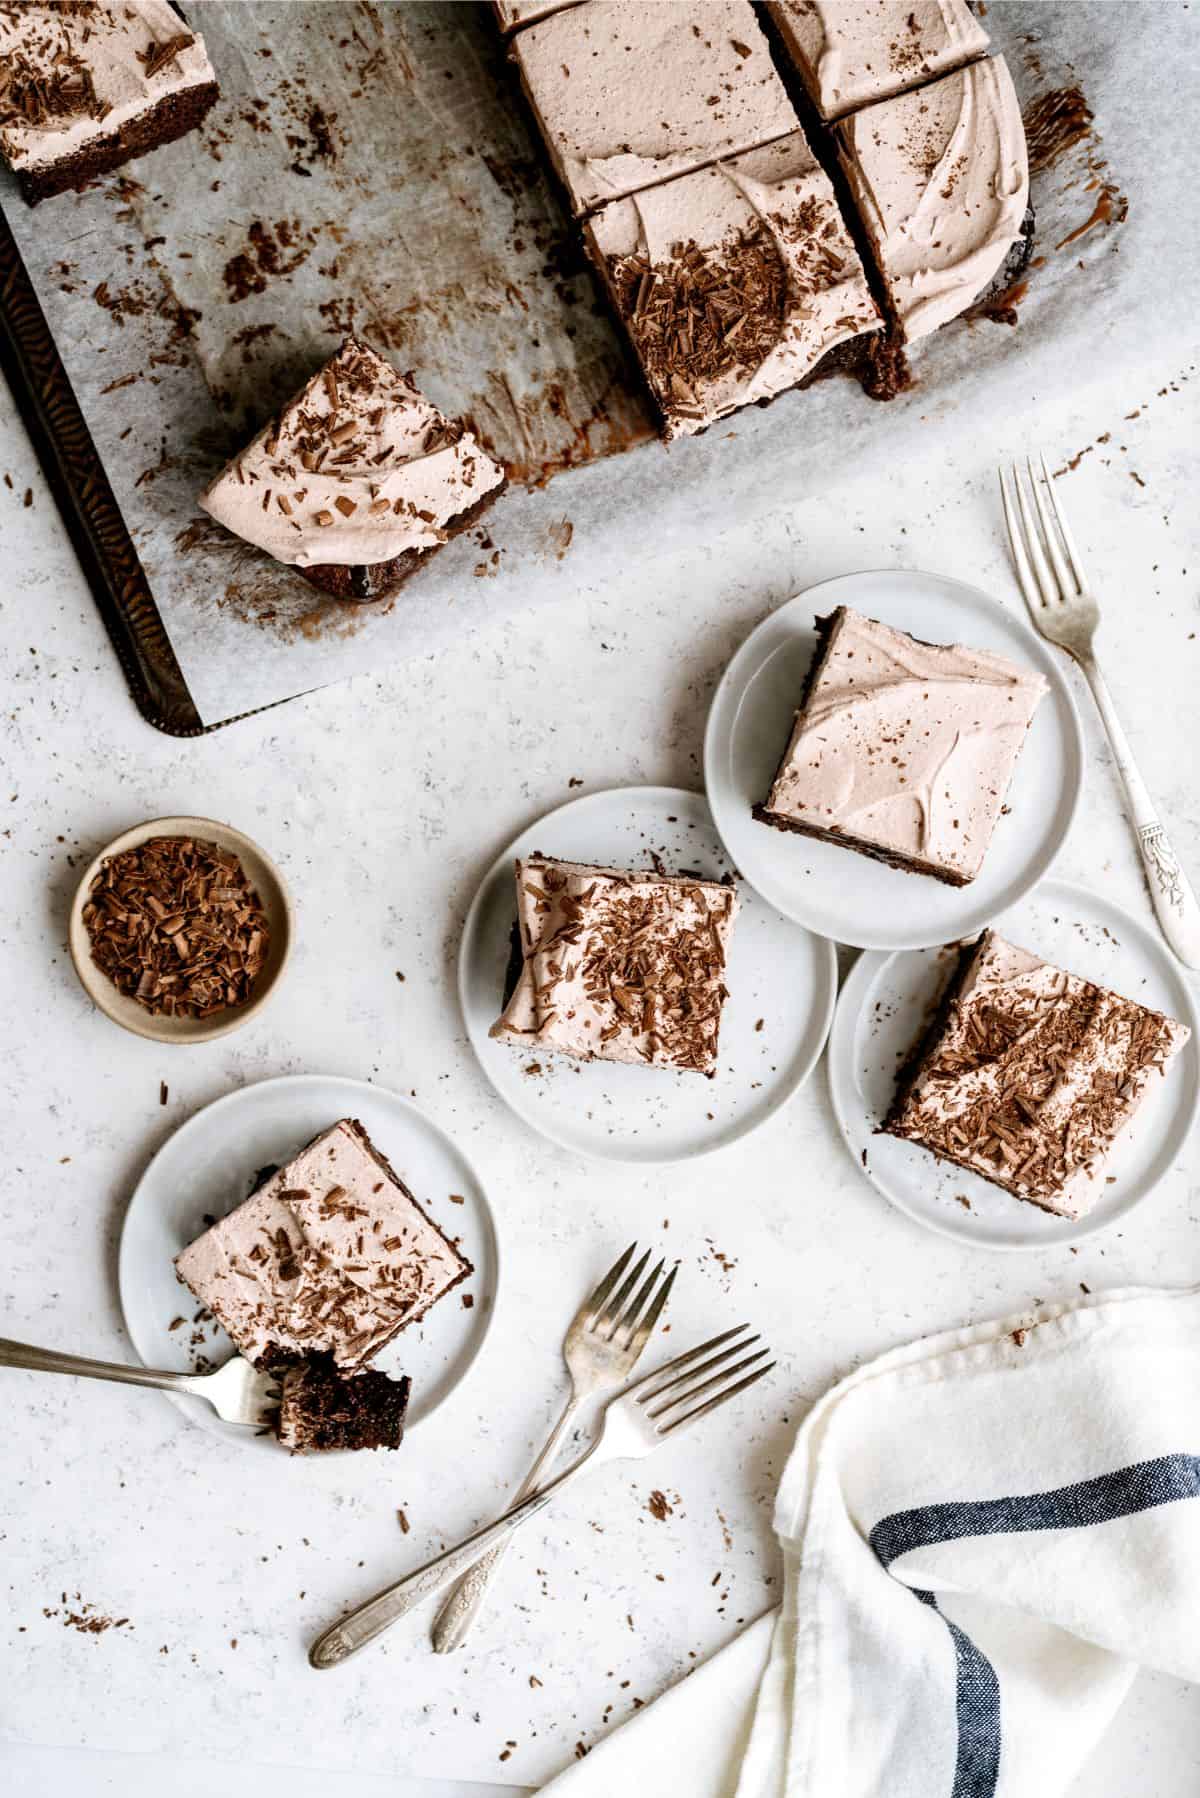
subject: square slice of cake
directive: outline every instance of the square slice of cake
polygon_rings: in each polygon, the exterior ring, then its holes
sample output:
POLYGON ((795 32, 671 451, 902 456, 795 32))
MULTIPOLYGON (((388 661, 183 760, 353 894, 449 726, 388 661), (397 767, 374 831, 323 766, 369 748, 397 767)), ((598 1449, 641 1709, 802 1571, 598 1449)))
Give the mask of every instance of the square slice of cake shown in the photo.
POLYGON ((842 359, 850 362, 882 321, 838 209, 829 179, 813 156, 801 130, 771 144, 601 207, 585 224, 586 240, 644 372, 668 439, 701 431, 722 416, 811 381, 842 359))
POLYGON ((750 0, 708 0, 700 7, 687 0, 588 0, 520 30, 512 42, 512 53, 550 155, 576 214, 782 136, 799 125, 750 0))
POLYGON ((446 419, 413 383, 364 342, 352 336, 312 379, 222 471, 200 497, 199 505, 229 530, 296 570, 314 585, 340 599, 367 601, 388 597, 450 539, 477 521, 505 487, 506 475, 464 427, 446 419))
POLYGON ((1020 108, 1008 69, 1001 57, 985 58, 920 88, 871 105, 836 126, 840 159, 881 274, 897 325, 909 341, 927 335, 964 311, 998 275, 1011 280, 1030 255, 1025 225, 1029 194, 1027 146, 1020 108))
POLYGON ((273 1366, 327 1352, 341 1372, 357 1372, 401 1330, 422 1318, 437 1301, 472 1273, 472 1266, 429 1217, 356 1120, 344 1118, 307 1145, 290 1163, 272 1174, 245 1202, 210 1228, 175 1259, 178 1275, 252 1363, 273 1366))
POLYGON ((831 615, 817 620, 819 644, 788 744, 766 800, 753 811, 760 823, 839 844, 897 868, 930 875, 956 887, 968 884, 979 872, 1000 814, 1029 724, 1048 684, 1041 674, 994 653, 965 646, 930 644, 841 606, 831 615))
POLYGON ((986 52, 990 37, 965 0, 766 0, 767 11, 813 102, 824 119, 832 120, 860 107, 920 85, 986 52))
POLYGON ((31 204, 81 185, 137 156, 171 142, 198 126, 219 95, 202 37, 188 28, 167 0, 70 0, 69 4, 22 3, 0 6, 0 150, 15 172, 24 199, 31 204))
POLYGON ((281 1444, 298 1453, 384 1448, 395 1449, 401 1445, 411 1382, 406 1375, 397 1381, 378 1371, 368 1370, 347 1376, 340 1372, 332 1356, 322 1352, 288 1369, 282 1378, 277 1433, 281 1444))
POLYGON ((989 930, 965 948, 939 1012, 900 1079, 895 1100, 883 1128, 989 1180, 1019 1198, 1074 1220, 1089 1211, 1105 1189, 1104 1170, 1116 1140, 1129 1124, 1150 1087, 1189 1039, 1189 1027, 1055 966, 989 930))
POLYGON ((599 1059, 714 1074, 721 1014, 727 994, 725 976, 729 939, 738 905, 737 893, 726 883, 692 876, 616 870, 533 855, 516 863, 518 963, 514 985, 491 1035, 523 1048, 553 1051, 583 1060, 599 1059))

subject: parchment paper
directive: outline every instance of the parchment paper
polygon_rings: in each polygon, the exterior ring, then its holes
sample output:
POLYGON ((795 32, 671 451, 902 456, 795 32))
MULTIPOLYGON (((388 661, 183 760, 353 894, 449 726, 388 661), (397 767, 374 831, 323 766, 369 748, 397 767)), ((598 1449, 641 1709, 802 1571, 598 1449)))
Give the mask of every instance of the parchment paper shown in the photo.
POLYGON ((135 540, 198 710, 207 723, 439 646, 505 607, 551 605, 568 629, 572 592, 617 577, 643 545, 664 543, 835 481, 846 465, 912 456, 947 409, 973 407, 982 431, 1041 379, 1101 380, 1136 335, 1145 308, 1170 312, 1191 341, 1194 275, 1187 225, 1197 184, 1195 134, 1163 132, 1164 80, 1194 92, 1199 35, 1185 8, 1166 0, 1138 6, 995 2, 986 23, 1008 58, 1024 105, 1079 83, 1096 116, 1095 128, 1033 177, 1038 243, 1015 325, 958 321, 917 349, 913 391, 884 406, 841 377, 666 450, 653 439, 645 406, 536 150, 487 7, 470 4, 358 4, 207 0, 190 8, 219 73, 223 96, 203 130, 84 192, 26 210, 6 182, 4 203, 135 540), (329 604, 295 574, 228 536, 197 511, 194 498, 209 476, 354 326, 395 357, 449 414, 469 417, 518 482, 477 533, 452 543, 385 608, 329 604))

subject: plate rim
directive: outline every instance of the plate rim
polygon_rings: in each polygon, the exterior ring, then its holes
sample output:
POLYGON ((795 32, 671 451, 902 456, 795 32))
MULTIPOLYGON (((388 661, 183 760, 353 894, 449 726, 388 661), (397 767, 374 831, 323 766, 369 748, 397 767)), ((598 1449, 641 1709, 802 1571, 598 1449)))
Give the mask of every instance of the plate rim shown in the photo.
MULTIPOLYGON (((1076 1221, 1073 1229, 1041 1242, 1002 1242, 974 1239, 955 1222, 947 1223, 929 1217, 889 1190, 869 1165, 864 1167, 840 1101, 838 1061, 853 1073, 851 1050, 854 1030, 870 980, 893 956, 912 954, 936 945, 921 945, 908 949, 864 950, 843 983, 828 1043, 828 1087, 838 1132, 854 1166, 885 1201, 921 1228, 979 1252, 1009 1254, 1042 1253, 1095 1236, 1125 1220, 1152 1196, 1162 1176, 1112 1218, 1098 1218, 1093 1214, 1076 1221)), ((1182 1021, 1190 1026, 1193 1035, 1183 1051, 1195 1057, 1200 1053, 1200 1008, 1182 969, 1151 929, 1118 902, 1104 897, 1081 883, 1058 879, 1038 883, 1034 891, 1062 895, 1065 901, 1081 896, 1090 901, 1099 898, 1143 944, 1150 944, 1150 955, 1170 970, 1184 999, 1182 1021)), ((1194 1083, 1187 1106, 1186 1133, 1192 1132, 1200 1107, 1200 1083, 1194 1083)))
MULTIPOLYGON (((705 793, 718 835, 731 859, 749 885, 781 914, 815 934, 821 934, 810 920, 801 917, 770 894, 761 891, 727 841, 719 812, 713 801, 721 713, 757 639, 794 608, 824 592, 853 582, 880 577, 912 584, 931 582, 962 591, 1003 617, 1031 647, 1034 667, 1047 672, 1057 698, 1064 704, 1068 727, 1066 736, 1076 775, 1065 823, 1048 855, 1008 904, 1018 904, 1050 875, 1077 820, 1086 784, 1087 757, 1080 715, 1064 669, 1032 626, 982 588, 952 576, 925 569, 875 567, 835 575, 802 588, 760 620, 737 647, 725 667, 710 702, 703 739, 702 764, 705 793)), ((908 942, 879 944, 840 935, 833 940, 865 951, 890 953, 937 946, 944 933, 908 942)), ((732 738, 732 727, 721 734, 726 747, 732 738)), ((970 884, 961 891, 969 894, 970 884)))
POLYGON ((474 892, 463 923, 456 966, 456 984, 460 1013, 471 1049, 489 1087, 515 1117, 541 1137, 582 1158, 628 1166, 677 1166, 726 1150, 771 1122, 813 1075, 828 1045, 838 998, 837 958, 834 941, 778 911, 769 899, 754 889, 757 898, 817 944, 827 989, 820 1010, 820 1036, 804 1070, 759 1117, 709 1146, 699 1146, 681 1154, 623 1154, 619 1148, 584 1148, 515 1103, 494 1078, 477 1042, 467 998, 469 952, 478 937, 484 896, 494 879, 513 861, 519 845, 530 833, 566 813, 632 795, 661 797, 665 803, 696 802, 707 812, 717 840, 725 847, 705 791, 650 782, 602 788, 565 801, 542 814, 518 834, 489 863, 474 892))
MULTIPOLYGON (((127 1265, 130 1259, 128 1225, 139 1196, 149 1183, 161 1159, 176 1145, 178 1137, 210 1114, 264 1088, 299 1087, 310 1085, 338 1086, 361 1093, 381 1094, 414 1116, 463 1161, 475 1182, 488 1232, 495 1275, 491 1306, 477 1308, 480 1312, 477 1337, 461 1373, 441 1398, 411 1424, 405 1419, 404 1440, 446 1405, 478 1369, 482 1352, 494 1327, 502 1283, 503 1253, 495 1209, 473 1158, 463 1150, 449 1132, 414 1101, 386 1086, 352 1076, 309 1072, 269 1076, 233 1087, 186 1117, 156 1150, 133 1185, 123 1213, 117 1248, 117 1297, 124 1331, 143 1367, 150 1366, 132 1325, 127 1298, 127 1265)), ((257 1431, 242 1435, 237 1425, 223 1425, 219 1432, 232 1440, 257 1441, 257 1431)), ((164 1396, 195 1423, 187 1398, 167 1392, 164 1396)))

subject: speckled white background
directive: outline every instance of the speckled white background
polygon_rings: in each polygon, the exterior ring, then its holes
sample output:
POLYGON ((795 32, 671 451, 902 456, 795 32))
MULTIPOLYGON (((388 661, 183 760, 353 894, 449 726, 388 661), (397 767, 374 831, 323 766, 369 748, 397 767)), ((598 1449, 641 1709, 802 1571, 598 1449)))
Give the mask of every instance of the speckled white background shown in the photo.
MULTIPOLYGON (((773 1485, 801 1411, 840 1373, 895 1342, 1078 1289, 1200 1278, 1200 1156, 1178 1167, 1131 1223, 1072 1252, 990 1257, 919 1232, 875 1195, 837 1142, 822 1072, 760 1136, 675 1171, 627 1171, 579 1162, 536 1139, 503 1110, 469 1056, 452 990, 456 936, 476 882, 504 840, 574 792, 641 780, 696 785, 705 706, 730 652, 759 618, 807 583, 859 567, 928 566, 1018 602, 1001 540, 992 464, 1034 432, 1061 460, 1094 446, 1060 485, 1105 603, 1104 659, 1139 760, 1194 876, 1200 875, 1196 698, 1200 677, 1190 294, 1174 287, 1131 330, 1120 356, 1023 363, 1014 333, 1000 412, 933 399, 889 435, 886 413, 857 474, 761 494, 753 519, 710 504, 662 547, 648 506, 630 528, 624 564, 599 578, 578 542, 549 571, 558 596, 523 610, 517 564, 495 621, 427 660, 327 690, 193 743, 158 736, 136 714, 21 427, 0 393, 0 505, 3 716, 0 720, 0 1016, 5 1168, 0 1205, 0 1329, 15 1336, 116 1359, 128 1353, 115 1298, 114 1255, 126 1195, 151 1153, 193 1110, 242 1081, 316 1069, 379 1080, 415 1097, 460 1138, 491 1188, 506 1273, 484 1364, 395 1461, 308 1463, 247 1453, 193 1427, 158 1396, 7 1372, 0 1492, 4 1601, 0 1624, 0 1759, 28 1792, 133 1790, 115 1751, 169 1756, 146 1766, 252 1763, 537 1783, 772 1602, 776 1567, 768 1526, 773 1485), (672 1340, 749 1315, 770 1334, 783 1365, 759 1403, 679 1444, 633 1478, 616 1468, 575 1490, 516 1542, 488 1625, 462 1656, 434 1659, 420 1624, 398 1631, 340 1675, 310 1675, 304 1645, 341 1605, 497 1509, 548 1424, 560 1394, 557 1344, 574 1295, 635 1234, 682 1258, 672 1340), (167 1051, 120 1033, 87 1004, 65 954, 65 913, 78 871, 105 840, 140 818, 174 812, 218 815, 254 835, 282 864, 298 906, 298 945, 288 979, 262 1020, 207 1048, 167 1051), (61 1593, 130 1624, 93 1638, 63 1625, 61 1593), (674 1505, 661 1523, 645 1507, 654 1485, 674 1505)), ((1078 1788, 1096 1797, 1184 1798, 1200 1778, 1200 1699, 1177 1682, 1144 1676, 1078 1788)), ((1149 915, 1110 760, 1077 682, 1089 739, 1091 787, 1057 870, 1149 915)), ((557 482, 564 517, 587 502, 589 470, 557 482)))

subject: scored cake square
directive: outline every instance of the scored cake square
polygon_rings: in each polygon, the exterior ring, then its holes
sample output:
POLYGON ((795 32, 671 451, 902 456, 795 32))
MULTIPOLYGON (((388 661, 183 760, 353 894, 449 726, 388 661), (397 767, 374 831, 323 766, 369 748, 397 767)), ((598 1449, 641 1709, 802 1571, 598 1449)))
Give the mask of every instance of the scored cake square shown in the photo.
POLYGON ((586 240, 643 369, 668 439, 704 430, 719 417, 810 381, 883 325, 836 202, 833 187, 798 129, 773 143, 601 207, 585 224, 586 240))
POLYGON ((750 0, 709 0, 699 7, 686 0, 589 0, 520 29, 510 48, 551 158, 576 213, 771 141, 799 126, 750 0))
POLYGON ((470 1263, 431 1220, 355 1119, 342 1119, 307 1145, 291 1162, 271 1175, 249 1198, 175 1257, 177 1274, 252 1363, 266 1366, 328 1352, 340 1370, 356 1372, 401 1330, 424 1316, 431 1306, 474 1271, 470 1263))
POLYGON ((966 885, 980 872, 1029 725, 1048 684, 1041 674, 997 654, 960 645, 932 645, 841 606, 818 624, 819 644, 787 747, 766 800, 753 809, 759 822, 839 844, 906 871, 931 875, 951 885, 966 885))
POLYGON ((1113 1148, 1147 1093, 1191 1035, 1187 1026, 1051 964, 989 930, 965 949, 938 1014, 902 1075, 884 1130, 976 1173, 1019 1198, 1073 1220, 1087 1213, 1104 1191, 1104 1169, 1113 1148))
POLYGON ((617 870, 534 855, 516 862, 516 879, 520 965, 514 988, 490 1034, 522 1047, 554 1051, 583 1060, 600 1059, 712 1074, 715 1070, 721 1013, 727 994, 725 975, 729 938, 739 903, 730 885, 693 876, 617 870))

